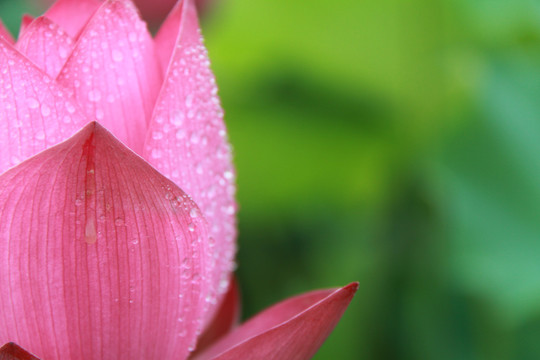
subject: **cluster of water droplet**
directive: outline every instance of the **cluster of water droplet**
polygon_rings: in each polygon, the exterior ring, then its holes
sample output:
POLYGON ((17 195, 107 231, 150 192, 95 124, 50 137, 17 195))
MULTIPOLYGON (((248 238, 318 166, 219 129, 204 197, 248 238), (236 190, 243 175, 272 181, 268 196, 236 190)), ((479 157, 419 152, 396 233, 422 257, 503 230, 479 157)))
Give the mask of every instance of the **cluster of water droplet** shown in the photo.
POLYGON ((63 88, 61 87, 46 74, 27 59, 21 56, 15 50, 0 43, 0 67, 2 74, 0 78, 0 99, 3 105, 0 109, 0 136, 5 150, 0 155, 0 171, 4 171, 10 167, 16 165, 25 159, 65 139, 73 134, 75 127, 83 125, 83 117, 76 113, 76 108, 73 101, 63 88))
POLYGON ((137 152, 141 151, 147 127, 147 120, 150 116, 159 88, 162 76, 157 57, 154 52, 153 43, 144 23, 139 19, 136 11, 130 2, 117 1, 106 7, 101 8, 105 21, 90 21, 76 45, 58 77, 58 82, 73 90, 73 94, 89 118, 99 121, 132 149, 137 152), (120 12, 122 16, 112 16, 120 12))
MULTIPOLYGON (((202 215, 208 220, 210 228, 210 237, 204 245, 205 263, 212 275, 206 280, 208 292, 203 296, 205 311, 214 308, 219 298, 228 288, 229 275, 234 266, 236 226, 235 221, 236 206, 234 201, 235 187, 235 173, 232 167, 231 151, 223 121, 223 112, 221 108, 214 77, 211 71, 207 52, 201 37, 191 44, 181 44, 175 49, 166 79, 164 96, 156 107, 154 119, 150 129, 151 135, 145 149, 153 165, 163 173, 167 175, 186 192, 191 195, 202 211, 202 215)), ((191 215, 200 216, 196 212, 191 215)))

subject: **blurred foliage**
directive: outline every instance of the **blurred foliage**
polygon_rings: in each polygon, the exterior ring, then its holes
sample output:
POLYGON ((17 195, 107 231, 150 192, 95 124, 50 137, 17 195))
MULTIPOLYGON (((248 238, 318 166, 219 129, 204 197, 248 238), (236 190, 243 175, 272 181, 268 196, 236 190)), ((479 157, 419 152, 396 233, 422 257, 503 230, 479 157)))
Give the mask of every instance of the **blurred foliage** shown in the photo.
MULTIPOLYGON (((540 2, 527 0, 342 0, 335 2, 220 0, 203 21, 203 28, 218 81, 236 159, 240 208, 238 269, 246 317, 290 295, 315 288, 343 285, 356 279, 361 284, 355 300, 315 359, 540 359, 540 121, 540 2)), ((20 18, 22 2, 0 1, 1 18, 14 30, 20 18)))

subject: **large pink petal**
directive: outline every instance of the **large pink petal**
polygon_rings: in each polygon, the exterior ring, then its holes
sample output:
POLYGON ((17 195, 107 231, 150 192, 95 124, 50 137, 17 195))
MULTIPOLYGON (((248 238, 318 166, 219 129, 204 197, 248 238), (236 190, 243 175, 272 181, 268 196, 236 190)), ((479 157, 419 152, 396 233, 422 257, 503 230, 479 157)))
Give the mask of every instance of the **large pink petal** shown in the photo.
POLYGON ((235 243, 236 229, 235 222, 236 204, 234 198, 235 188, 234 181, 235 173, 232 166, 231 155, 214 77, 210 69, 206 50, 203 46, 195 8, 192 1, 188 0, 175 8, 182 16, 172 14, 167 21, 181 20, 176 22, 179 32, 165 80, 153 113, 143 155, 153 166, 180 186, 186 193, 190 194, 202 210, 210 225, 212 241, 214 273, 210 284, 212 291, 208 295, 208 313, 205 318, 205 323, 210 319, 226 289, 235 253, 235 243))
POLYGON ((73 100, 47 75, 16 50, 2 38, 0 38, 0 97, 2 101, 0 108, 0 167, 0 173, 23 160, 71 136, 87 122, 73 100))
POLYGON ((45 16, 57 24, 68 33, 71 37, 76 38, 87 22, 101 4, 101 2, 97 0, 58 0, 49 8, 45 14, 45 16))
POLYGON ((339 289, 315 291, 288 299, 262 312, 228 335, 214 345, 200 356, 196 357, 197 360, 214 359, 218 360, 238 359, 267 360, 280 359, 297 360, 310 359, 316 352, 333 329, 346 309, 358 287, 358 283, 353 283, 339 289))
POLYGON ((154 50, 153 41, 145 25, 140 19, 134 6, 131 2, 119 0, 108 0, 100 7, 81 34, 72 53, 58 77, 57 81, 72 90, 76 99, 90 117, 96 119, 133 150, 141 154, 149 119, 162 81, 161 70, 154 50))
POLYGON ((240 321, 240 313, 241 309, 240 304, 240 294, 237 280, 233 275, 229 288, 222 302, 214 317, 197 341, 197 351, 200 352, 208 347, 217 340, 231 331, 240 321))
POLYGON ((189 347, 194 344, 202 308, 205 279, 209 267, 203 244, 207 242, 207 225, 203 218, 190 216, 199 210, 193 201, 173 183, 124 146, 99 124, 91 123, 70 139, 33 157, 0 176, 0 338, 0 343, 13 341, 42 359, 52 360, 59 359, 182 359, 187 357, 189 347))
POLYGON ((39 360, 37 358, 23 349, 15 343, 8 343, 0 348, 0 360, 39 360))
POLYGON ((17 42, 16 48, 50 76, 55 79, 73 48, 74 42, 70 36, 56 24, 46 17, 40 17, 31 22, 17 42))
POLYGON ((4 38, 8 43, 13 44, 14 42, 13 36, 12 35, 9 30, 5 27, 4 23, 0 20, 0 37, 4 38))

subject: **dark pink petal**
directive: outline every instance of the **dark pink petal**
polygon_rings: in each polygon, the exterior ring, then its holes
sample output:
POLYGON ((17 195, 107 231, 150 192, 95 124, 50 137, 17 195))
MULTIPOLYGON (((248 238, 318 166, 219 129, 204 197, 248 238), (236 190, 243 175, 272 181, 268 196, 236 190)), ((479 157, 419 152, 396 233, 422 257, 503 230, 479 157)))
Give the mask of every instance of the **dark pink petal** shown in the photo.
POLYGON ((60 359, 186 359, 189 346, 194 344, 202 313, 205 281, 209 271, 209 259, 201 244, 207 243, 207 224, 203 218, 190 216, 199 210, 193 201, 173 183, 124 146, 99 124, 91 123, 67 141, 45 151, 0 175, 0 337, 0 342, 13 341, 43 359, 51 360, 60 359))
POLYGON ((6 344, 0 348, 0 360, 39 360, 39 359, 23 349, 15 343, 10 342, 6 344))
MULTIPOLYGON (((140 10, 144 20, 151 24, 159 24, 167 15, 178 1, 179 0, 156 0, 152 1, 144 0, 134 0, 135 3, 140 10)), ((205 10, 212 1, 204 0, 195 0, 196 5, 199 12, 205 10)))
POLYGON ((156 0, 152 1, 144 0, 134 0, 141 13, 144 20, 152 24, 156 24, 162 21, 169 12, 173 7, 178 0, 156 0))
POLYGON ((248 321, 236 330, 220 340, 200 356, 196 357, 197 360, 214 359, 224 360, 228 359, 277 360, 281 359, 294 360, 310 359, 316 352, 333 329, 346 309, 358 287, 358 283, 353 283, 339 289, 315 291, 291 298, 271 307, 248 321))
POLYGON ((8 43, 13 44, 14 42, 13 36, 12 35, 9 30, 5 27, 4 23, 0 20, 0 37, 4 38, 8 43))
POLYGON ((162 81, 161 70, 156 56, 154 52, 153 41, 144 24, 139 18, 136 10, 132 2, 117 0, 108 0, 100 7, 84 29, 79 38, 72 53, 57 79, 59 83, 72 90, 76 99, 89 117, 96 119, 133 150, 141 154, 149 119, 162 81))
POLYGON ((21 38, 24 33, 30 24, 34 21, 34 17, 28 14, 24 14, 22 17, 22 18, 19 31, 18 38, 21 38))
POLYGON ((73 48, 74 41, 67 33, 49 19, 45 17, 39 17, 31 23, 17 41, 16 48, 50 76, 55 79, 73 48))
POLYGON ((203 351, 210 345, 223 336, 231 331, 240 321, 240 296, 237 279, 233 275, 229 288, 221 304, 214 317, 197 341, 197 352, 203 351))
POLYGON ((76 38, 85 25, 101 4, 101 1, 95 0, 58 0, 51 6, 45 14, 46 17, 50 19, 68 33, 72 38, 76 38))
POLYGON ((0 38, 0 98, 3 102, 0 111, 0 174, 8 168, 33 155, 71 136, 87 122, 73 100, 47 75, 16 50, 2 38, 0 38))
POLYGON ((205 324, 209 321, 226 289, 233 263, 236 231, 235 221, 236 205, 234 198, 235 189, 234 180, 235 174, 231 160, 231 150, 228 142, 214 77, 210 69, 206 50, 202 43, 195 7, 192 1, 188 0, 174 9, 182 15, 172 14, 166 22, 181 19, 176 27, 180 29, 165 80, 153 113, 143 155, 155 168, 172 180, 191 196, 199 206, 210 225, 212 240, 209 244, 209 249, 214 255, 214 270, 211 284, 212 291, 208 295, 208 313, 205 319, 205 324))

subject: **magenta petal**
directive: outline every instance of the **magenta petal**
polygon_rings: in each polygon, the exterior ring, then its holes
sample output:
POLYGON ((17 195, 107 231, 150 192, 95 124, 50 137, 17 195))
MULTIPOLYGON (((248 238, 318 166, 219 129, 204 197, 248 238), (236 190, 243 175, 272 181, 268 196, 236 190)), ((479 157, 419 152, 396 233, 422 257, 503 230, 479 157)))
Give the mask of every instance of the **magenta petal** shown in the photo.
POLYGON ((252 318, 240 327, 219 341, 200 356, 196 357, 197 360, 214 359, 224 360, 228 359, 277 360, 282 359, 295 360, 310 359, 316 352, 333 329, 346 309, 358 287, 358 283, 352 283, 340 289, 315 291, 291 298, 273 306, 252 318))
POLYGON ((187 0, 179 0, 169 14, 161 26, 155 38, 155 46, 163 71, 167 71, 173 50, 177 43, 177 38, 182 32, 181 25, 182 19, 185 15, 184 10, 184 6, 187 0))
MULTIPOLYGON (((220 298, 226 290, 235 252, 235 241, 236 231, 235 220, 236 204, 234 198, 235 189, 234 182, 235 173, 231 161, 231 151, 228 143, 215 81, 210 69, 206 50, 202 44, 196 12, 192 1, 187 0, 174 9, 182 13, 178 38, 164 82, 154 111, 145 145, 143 156, 157 169, 172 180, 191 196, 199 206, 210 225, 212 241, 209 245, 214 255, 214 275, 211 281, 212 291, 209 295, 207 322, 215 311, 220 298)), ((176 18, 178 14, 171 14, 168 20, 176 18)))
POLYGON ((11 342, 7 343, 0 348, 0 360, 40 360, 16 344, 11 342))
POLYGON ((13 36, 12 35, 9 30, 5 27, 4 23, 0 20, 0 37, 4 38, 8 43, 13 44, 14 42, 13 36))
POLYGON ((101 4, 101 2, 97 0, 58 0, 51 6, 45 14, 45 16, 57 24, 68 33, 71 37, 76 38, 78 34, 101 4))
POLYGON ((46 17, 39 17, 31 23, 17 41, 16 48, 50 76, 55 79, 65 62, 73 47, 74 42, 72 38, 56 24, 46 17))
POLYGON ((87 122, 73 100, 47 75, 16 50, 2 38, 0 38, 0 96, 3 104, 0 108, 0 167, 0 173, 23 160, 71 136, 87 122))
POLYGON ((51 360, 60 359, 183 359, 187 357, 189 347, 194 344, 201 317, 205 282, 210 265, 202 244, 207 242, 207 226, 204 218, 190 216, 199 209, 185 193, 122 144, 97 123, 91 123, 67 141, 45 151, 0 175, 0 337, 0 343, 13 341, 43 359, 51 360))
POLYGON ((127 1, 109 0, 104 3, 89 22, 81 34, 72 53, 57 79, 59 83, 72 90, 76 99, 90 117, 99 121, 117 137, 137 153, 141 153, 149 119, 162 81, 161 70, 156 56, 154 52, 153 41, 144 24, 140 19, 133 4, 127 1))

